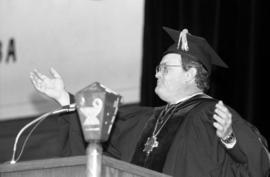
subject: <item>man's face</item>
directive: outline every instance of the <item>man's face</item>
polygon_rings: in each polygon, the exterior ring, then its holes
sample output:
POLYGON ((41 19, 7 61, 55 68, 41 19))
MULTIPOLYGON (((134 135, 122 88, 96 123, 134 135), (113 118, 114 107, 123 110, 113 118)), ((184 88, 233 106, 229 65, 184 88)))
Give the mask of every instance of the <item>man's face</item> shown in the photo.
POLYGON ((156 94, 163 100, 167 102, 173 102, 175 98, 176 99, 177 99, 180 93, 181 96, 181 92, 182 92, 185 85, 185 79, 186 77, 185 72, 182 67, 182 63, 181 56, 178 54, 171 53, 166 55, 165 55, 160 63, 161 66, 159 71, 157 71, 155 76, 157 79, 157 84, 155 90, 156 94))

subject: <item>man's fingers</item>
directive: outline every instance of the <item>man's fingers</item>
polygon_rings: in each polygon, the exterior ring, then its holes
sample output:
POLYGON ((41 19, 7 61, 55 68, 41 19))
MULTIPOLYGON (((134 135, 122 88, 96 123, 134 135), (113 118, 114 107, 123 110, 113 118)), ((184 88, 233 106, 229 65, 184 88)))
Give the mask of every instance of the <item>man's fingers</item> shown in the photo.
POLYGON ((231 118, 231 114, 224 104, 223 105, 222 101, 219 101, 216 105, 215 113, 220 117, 226 120, 230 120, 231 118))
POLYGON ((37 76, 34 72, 31 72, 30 75, 31 81, 34 85, 36 88, 38 86, 38 82, 39 78, 37 76))
POLYGON ((44 77, 36 70, 34 70, 34 71, 30 73, 30 77, 33 84, 35 88, 39 91, 43 92, 45 88, 44 82, 48 79, 46 76, 44 77))
POLYGON ((36 80, 40 82, 45 81, 43 80, 49 79, 47 76, 41 73, 36 69, 34 69, 33 73, 32 71, 33 75, 34 77, 35 75, 36 80))
POLYGON ((225 120, 219 116, 215 114, 214 116, 213 114, 213 117, 216 121, 222 125, 225 125, 225 120))
POLYGON ((50 70, 50 71, 54 78, 62 79, 61 78, 60 74, 55 70, 55 69, 51 67, 50 70))
POLYGON ((215 114, 222 118, 222 119, 226 119, 227 118, 227 114, 221 110, 219 109, 215 109, 215 114))
POLYGON ((217 130, 218 132, 222 132, 224 130, 223 126, 221 126, 218 122, 214 122, 213 125, 217 130))
POLYGON ((223 103, 224 102, 220 101, 216 104, 215 114, 214 112, 213 119, 217 120, 213 123, 213 125, 216 129, 216 133, 218 137, 222 138, 228 135, 232 130, 231 123, 232 125, 232 115, 229 110, 223 103))
POLYGON ((220 101, 216 104, 216 108, 219 109, 224 112, 228 112, 228 110, 222 101, 220 101))

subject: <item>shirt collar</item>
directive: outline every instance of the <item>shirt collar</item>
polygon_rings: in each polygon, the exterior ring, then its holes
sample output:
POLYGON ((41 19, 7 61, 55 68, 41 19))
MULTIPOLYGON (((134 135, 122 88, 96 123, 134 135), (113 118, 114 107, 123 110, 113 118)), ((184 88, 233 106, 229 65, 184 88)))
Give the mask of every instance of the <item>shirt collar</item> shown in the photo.
POLYGON ((189 96, 187 96, 183 98, 182 98, 175 103, 173 104, 177 104, 184 101, 189 99, 197 95, 204 94, 203 92, 197 92, 189 96))

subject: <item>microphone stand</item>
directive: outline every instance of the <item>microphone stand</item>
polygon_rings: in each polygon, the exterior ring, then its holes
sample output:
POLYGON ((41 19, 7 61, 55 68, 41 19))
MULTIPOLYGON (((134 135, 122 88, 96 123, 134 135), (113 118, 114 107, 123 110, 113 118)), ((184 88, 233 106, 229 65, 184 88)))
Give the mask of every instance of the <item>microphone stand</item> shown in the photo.
MULTIPOLYGON (((20 154, 18 158, 16 160, 15 157, 17 148, 17 144, 20 137, 23 132, 29 127, 35 123, 40 121, 40 122, 49 116, 52 115, 65 112, 70 112, 75 110, 75 104, 70 105, 66 106, 65 106, 62 108, 46 113, 42 115, 25 125, 19 132, 16 137, 14 142, 12 158, 10 162, 10 164, 14 164, 18 161, 20 157, 24 147, 23 146, 20 154)), ((24 141, 27 141, 27 137, 26 140, 24 141)), ((32 132, 33 131, 29 132, 32 133, 32 132)), ((34 128, 36 128, 35 126, 34 128)))
POLYGON ((90 142, 88 146, 86 151, 87 153, 87 158, 86 173, 87 177, 101 177, 102 159, 102 147, 99 141, 92 141, 94 142, 90 142))

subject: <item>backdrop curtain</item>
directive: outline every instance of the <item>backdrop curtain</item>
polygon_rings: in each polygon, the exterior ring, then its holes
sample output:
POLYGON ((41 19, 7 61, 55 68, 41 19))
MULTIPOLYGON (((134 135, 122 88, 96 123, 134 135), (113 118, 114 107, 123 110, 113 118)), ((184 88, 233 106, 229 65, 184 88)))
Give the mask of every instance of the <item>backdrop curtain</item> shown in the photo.
POLYGON ((255 125, 268 140, 270 143, 270 126, 267 124, 268 120, 268 89, 266 90, 269 81, 268 74, 266 72, 268 67, 267 63, 269 59, 269 39, 268 35, 269 7, 265 1, 247 0, 243 1, 237 0, 232 1, 210 0, 203 1, 191 0, 172 0, 168 1, 160 0, 145 0, 145 14, 144 35, 142 76, 141 91, 141 105, 146 106, 158 106, 164 104, 154 93, 154 89, 156 84, 155 73, 155 68, 160 61, 164 50, 173 42, 162 29, 164 25, 178 30, 187 28, 191 34, 203 36, 217 52, 225 62, 229 65, 229 69, 215 68, 212 77, 211 88, 208 94, 222 100, 235 109, 247 120, 255 125))

